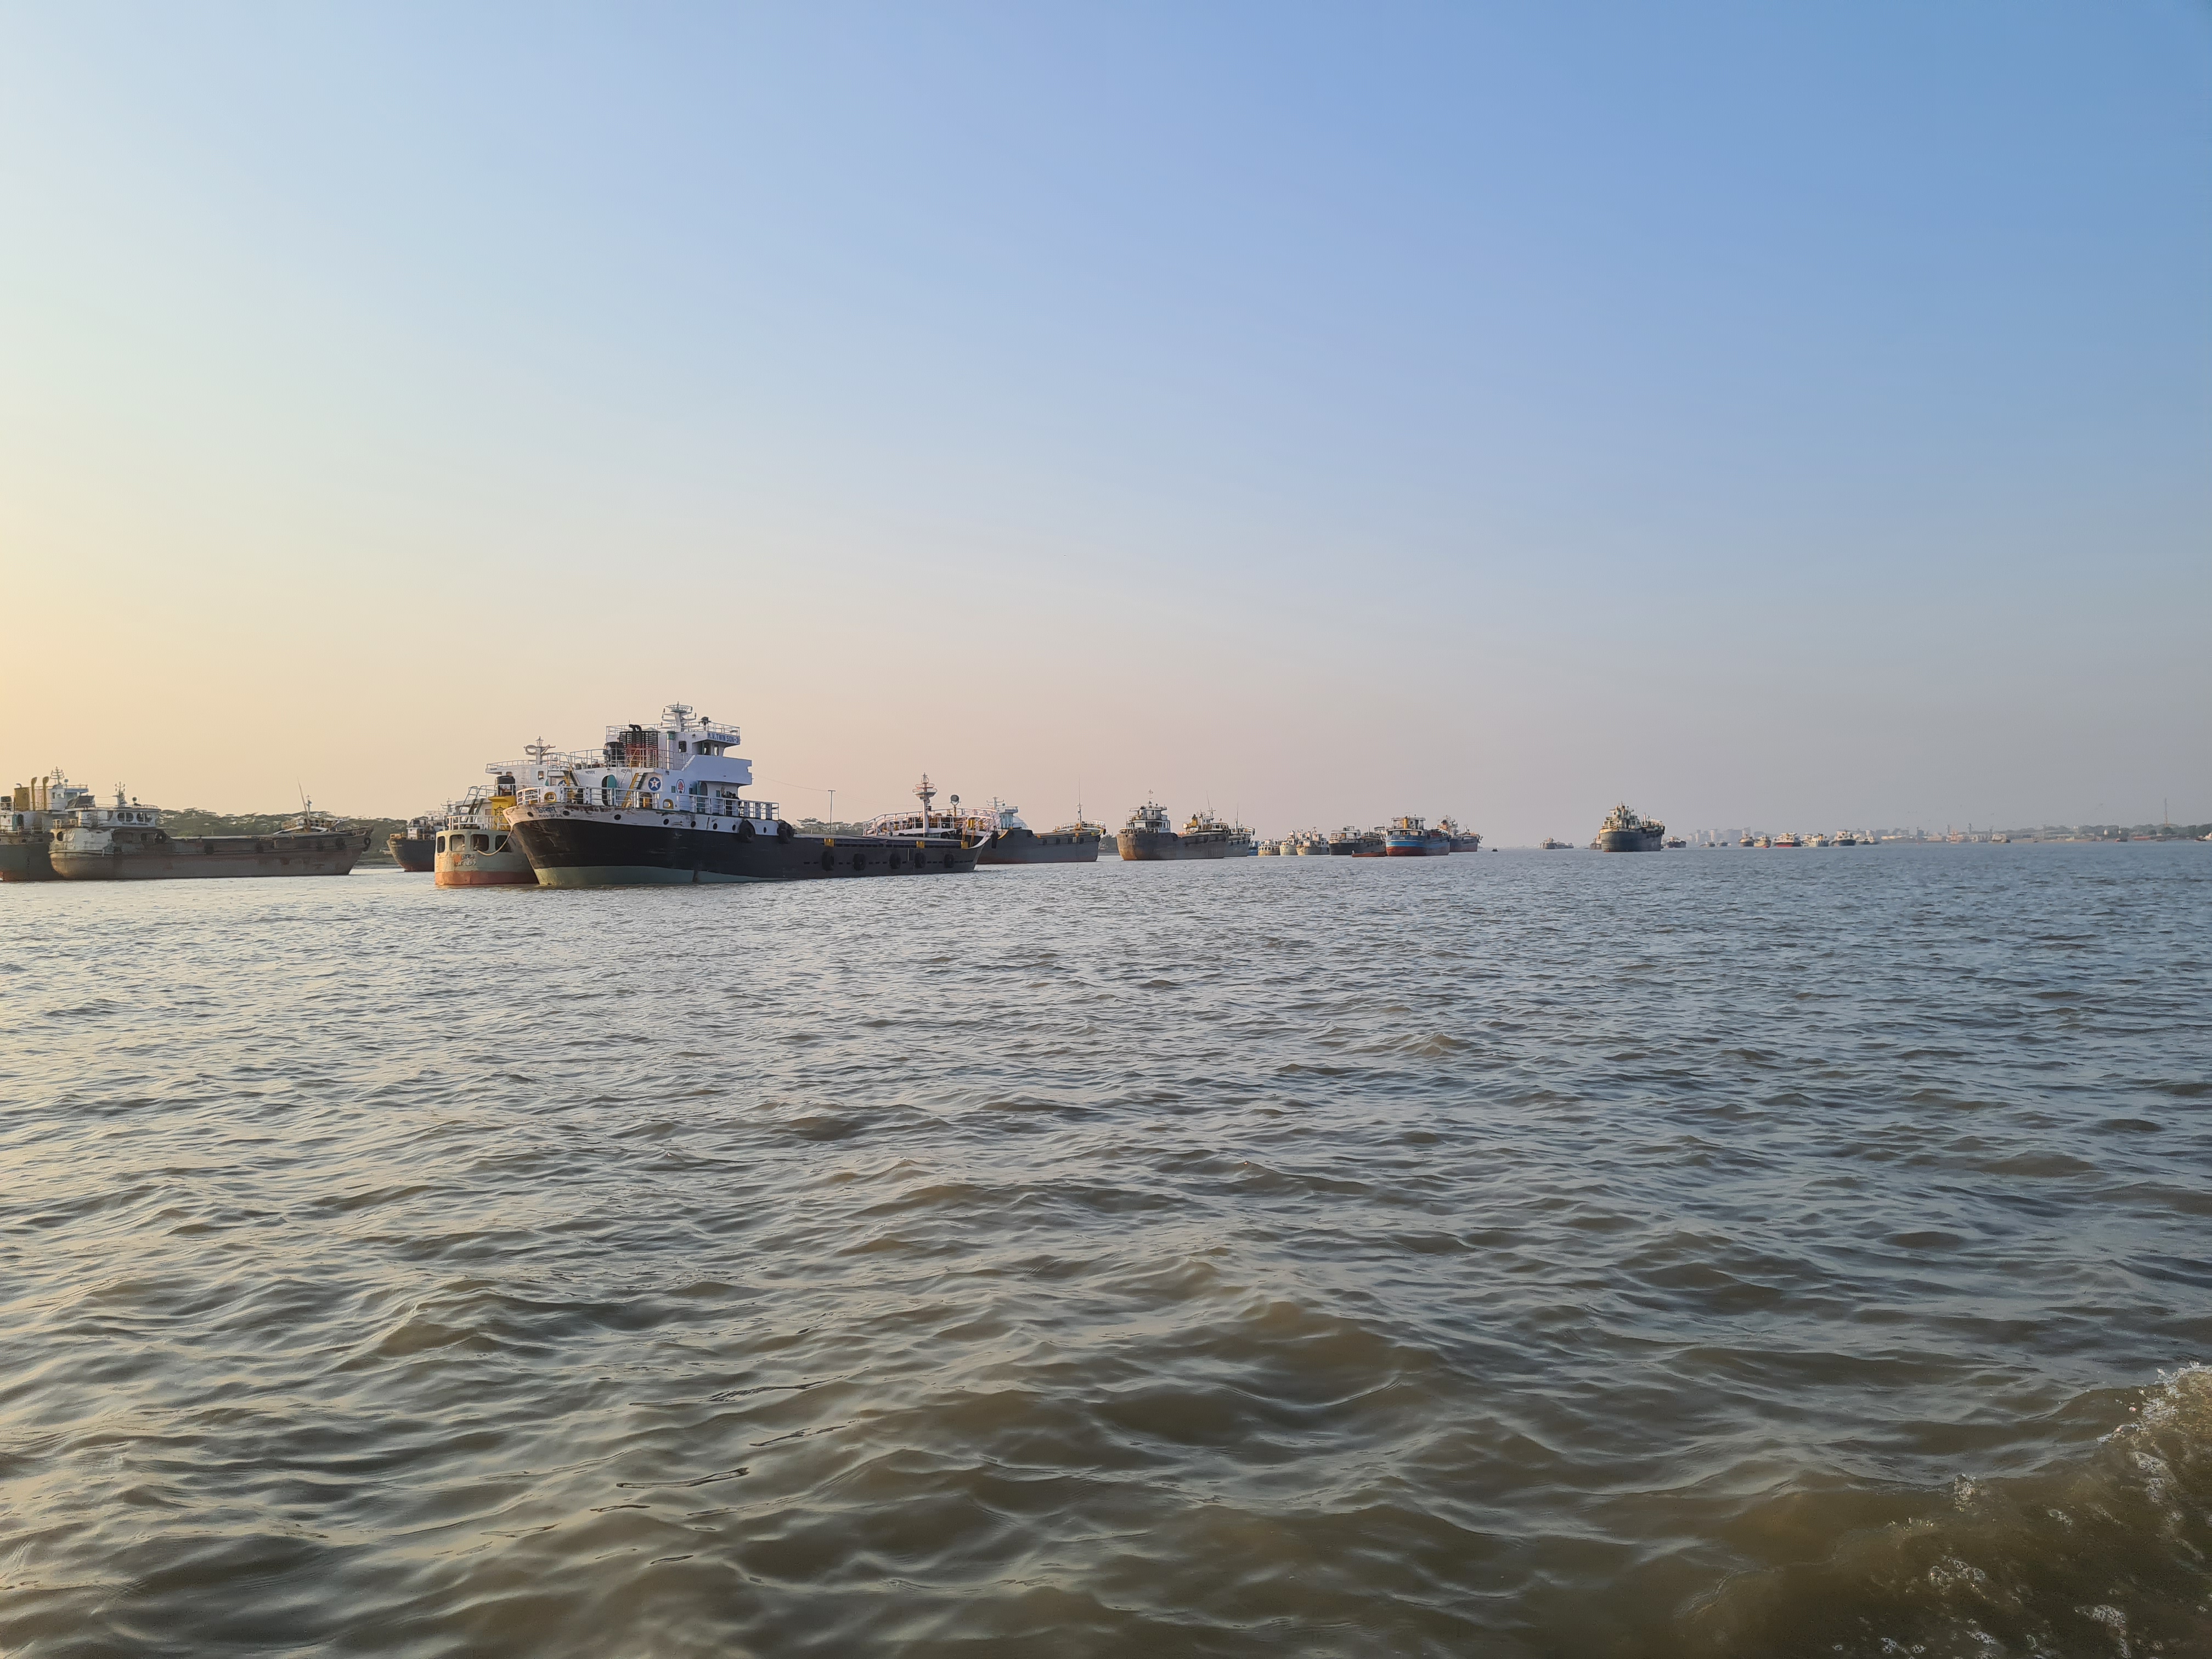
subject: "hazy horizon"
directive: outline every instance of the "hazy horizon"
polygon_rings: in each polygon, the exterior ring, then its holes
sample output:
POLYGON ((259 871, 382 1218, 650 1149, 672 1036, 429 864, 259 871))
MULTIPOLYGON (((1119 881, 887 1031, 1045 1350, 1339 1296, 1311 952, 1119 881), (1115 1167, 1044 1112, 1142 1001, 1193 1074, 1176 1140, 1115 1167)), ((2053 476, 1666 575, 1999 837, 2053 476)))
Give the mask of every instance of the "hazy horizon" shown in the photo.
POLYGON ((1149 793, 1179 817, 1207 803, 1267 832, 1450 813, 1498 845, 1587 838, 1617 799, 1678 828, 2154 823, 2212 820, 2203 637, 2212 589, 2212 20, 2201 8, 1978 5, 1790 14, 1739 6, 1006 10, 145 10, 95 4, 0 14, 0 540, 8 578, 0 782, 48 769, 171 807, 276 811, 302 787, 334 811, 409 815, 459 794, 538 736, 567 750, 678 700, 740 725, 763 787, 792 817, 899 805, 921 771, 965 799, 1116 823, 1149 793))

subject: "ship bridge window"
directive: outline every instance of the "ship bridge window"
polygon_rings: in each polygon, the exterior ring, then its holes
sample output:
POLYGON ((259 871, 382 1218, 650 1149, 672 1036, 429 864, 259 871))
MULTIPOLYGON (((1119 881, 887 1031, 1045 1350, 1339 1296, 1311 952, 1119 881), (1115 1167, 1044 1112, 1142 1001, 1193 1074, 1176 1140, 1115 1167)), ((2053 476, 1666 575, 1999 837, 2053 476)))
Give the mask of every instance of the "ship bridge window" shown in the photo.
POLYGON ((490 836, 486 833, 475 833, 471 836, 470 840, 475 850, 478 852, 489 852, 490 848, 490 836))

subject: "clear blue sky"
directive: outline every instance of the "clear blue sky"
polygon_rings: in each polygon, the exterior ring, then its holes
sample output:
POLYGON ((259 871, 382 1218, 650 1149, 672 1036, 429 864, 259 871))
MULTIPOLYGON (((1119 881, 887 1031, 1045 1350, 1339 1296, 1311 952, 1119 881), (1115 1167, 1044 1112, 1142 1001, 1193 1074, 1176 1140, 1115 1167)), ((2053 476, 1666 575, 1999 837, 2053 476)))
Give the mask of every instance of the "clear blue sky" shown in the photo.
POLYGON ((1454 811, 1501 840, 1585 836, 1617 796, 1682 826, 2106 818, 2212 817, 2205 636, 2212 617, 2212 8, 2154 0, 2061 5, 2057 4, 678 8, 12 5, 0 9, 0 550, 10 615, 0 757, 12 780, 52 763, 173 805, 275 805, 298 776, 342 808, 402 811, 447 797, 537 732, 568 744, 679 697, 746 725, 749 750, 790 808, 888 806, 923 766, 968 794, 1116 820, 1150 787, 1179 813, 1207 799, 1269 830, 1454 811))

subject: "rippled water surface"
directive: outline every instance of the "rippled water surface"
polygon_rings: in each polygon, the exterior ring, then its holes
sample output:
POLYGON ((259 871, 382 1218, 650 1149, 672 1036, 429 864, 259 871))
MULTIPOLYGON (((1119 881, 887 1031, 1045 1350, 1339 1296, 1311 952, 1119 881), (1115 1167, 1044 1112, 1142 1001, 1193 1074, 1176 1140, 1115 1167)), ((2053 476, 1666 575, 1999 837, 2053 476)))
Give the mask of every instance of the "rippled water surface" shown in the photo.
POLYGON ((0 1653, 58 1655, 1942 1655, 2212 1653, 2212 847, 1895 848, 1069 867, 764 889, 440 891, 411 877, 2 889, 0 1170, 0 1653))

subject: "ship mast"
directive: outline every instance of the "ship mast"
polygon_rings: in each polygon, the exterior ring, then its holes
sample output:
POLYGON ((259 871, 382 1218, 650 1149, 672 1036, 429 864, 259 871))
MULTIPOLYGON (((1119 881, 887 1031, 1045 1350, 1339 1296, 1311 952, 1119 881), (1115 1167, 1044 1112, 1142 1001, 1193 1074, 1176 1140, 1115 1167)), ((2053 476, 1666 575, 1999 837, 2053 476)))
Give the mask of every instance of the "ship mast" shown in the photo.
POLYGON ((936 792, 926 772, 914 791, 921 802, 923 811, 923 829, 927 833, 931 823, 931 811, 936 792))

